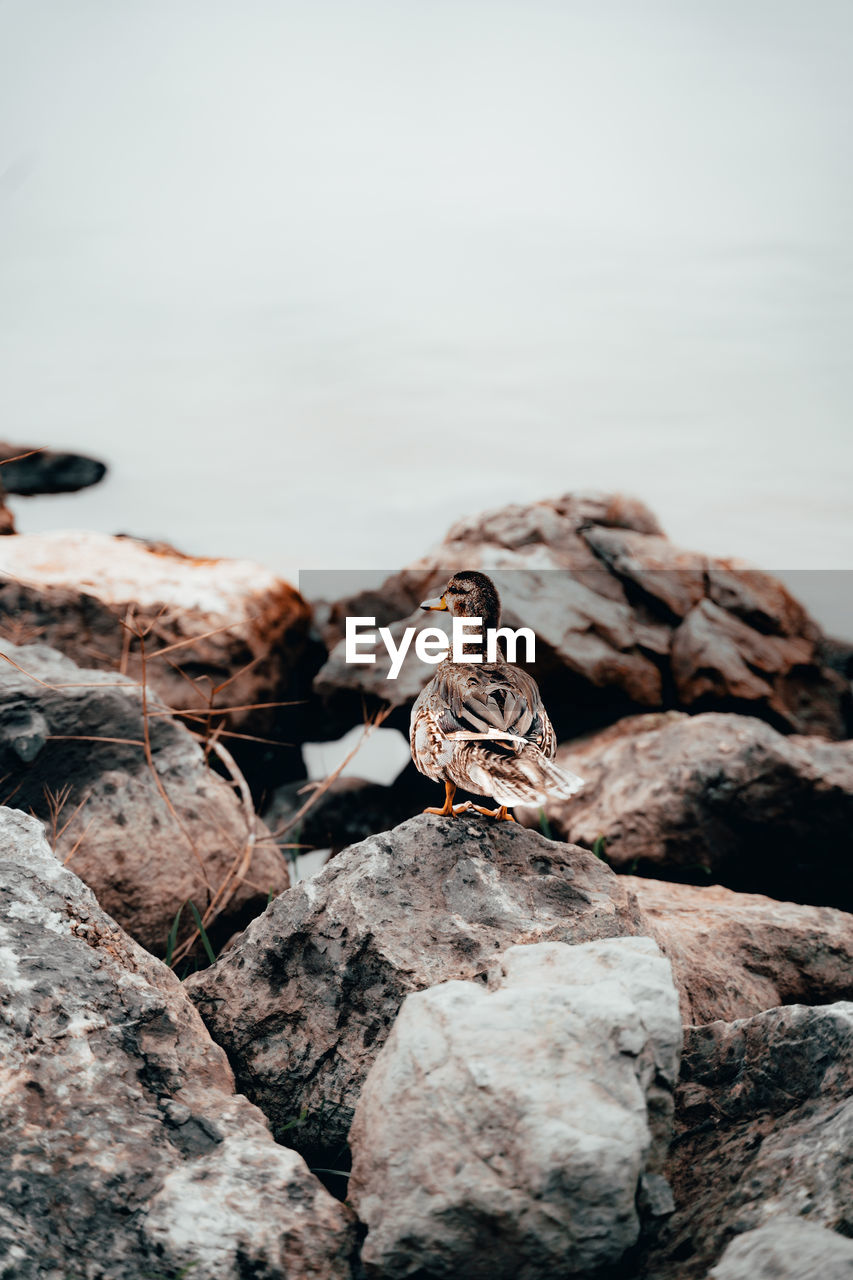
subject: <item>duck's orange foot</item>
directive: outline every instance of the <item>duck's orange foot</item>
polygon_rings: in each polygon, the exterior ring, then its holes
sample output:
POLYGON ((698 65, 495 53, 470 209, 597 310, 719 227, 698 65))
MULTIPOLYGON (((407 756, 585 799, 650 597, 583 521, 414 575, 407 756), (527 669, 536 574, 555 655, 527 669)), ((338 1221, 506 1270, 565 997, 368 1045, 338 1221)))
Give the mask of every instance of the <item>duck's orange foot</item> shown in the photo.
POLYGON ((471 807, 470 801, 454 807, 452 802, 456 789, 455 783, 445 782, 445 788, 446 796, 444 805, 441 807, 428 807, 423 810, 423 813, 446 817, 449 816, 458 816, 463 813, 468 811, 471 807))
POLYGON ((494 810, 475 805, 472 807, 479 813, 499 821, 515 821, 513 815, 508 812, 507 806, 500 806, 494 810))

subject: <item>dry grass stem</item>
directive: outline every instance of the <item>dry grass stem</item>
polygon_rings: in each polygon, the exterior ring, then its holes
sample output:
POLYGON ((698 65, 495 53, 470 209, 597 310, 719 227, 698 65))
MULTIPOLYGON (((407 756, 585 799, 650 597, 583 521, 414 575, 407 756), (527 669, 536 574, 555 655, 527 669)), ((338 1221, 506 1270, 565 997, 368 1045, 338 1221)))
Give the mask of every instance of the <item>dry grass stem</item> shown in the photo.
POLYGON ((150 733, 148 709, 147 672, 147 661, 145 649, 145 633, 140 629, 137 633, 140 644, 141 682, 141 703, 143 727, 143 748, 148 766, 157 788, 168 810, 184 835, 190 849, 200 869, 205 884, 209 893, 213 892, 204 862, 190 833, 180 817, 167 793, 154 763, 150 740, 150 733))
POLYGON ((331 787, 346 767, 354 758, 372 732, 381 725, 391 712, 393 708, 389 705, 376 712, 374 716, 366 721, 362 734, 355 746, 327 777, 318 783, 305 803, 288 821, 272 833, 273 837, 284 835, 300 822, 324 793, 331 787))
POLYGON ((55 684, 42 680, 16 662, 5 653, 0 653, 0 657, 32 681, 42 687, 52 691, 61 691, 74 688, 107 688, 118 687, 122 688, 139 687, 138 681, 129 683, 125 680, 113 682, 99 681, 85 682, 71 682, 55 684))
POLYGON ((4 466, 10 463, 21 461, 46 451, 47 446, 43 446, 28 451, 10 458, 3 459, 0 463, 0 467, 4 466))
POLYGON ((63 866, 67 866, 80 848, 92 824, 94 817, 90 817, 81 834, 77 839, 63 862, 63 866))
MULTIPOLYGON (((141 750, 160 797, 185 840, 199 868, 208 896, 208 904, 199 918, 205 931, 221 916, 242 883, 263 894, 270 888, 249 878, 255 849, 273 843, 279 851, 306 849, 310 846, 296 842, 282 844, 281 837, 299 824, 357 754, 374 729, 381 725, 393 709, 389 706, 381 709, 371 718, 366 717, 363 732, 355 746, 326 778, 301 790, 308 796, 295 815, 277 830, 260 835, 250 789, 244 775, 222 740, 228 737, 282 748, 294 744, 225 728, 225 715, 276 709, 300 704, 301 700, 216 705, 217 696, 262 660, 260 654, 216 685, 209 676, 192 677, 168 659, 168 655, 233 629, 232 623, 149 650, 146 640, 158 633, 181 613, 166 614, 167 606, 143 623, 130 603, 124 617, 117 620, 124 632, 117 668, 122 679, 115 681, 84 681, 53 684, 34 675, 6 654, 0 654, 9 664, 39 686, 52 691, 81 688, 119 688, 140 690, 142 739, 102 737, 95 735, 49 735, 54 741, 83 741, 132 746, 141 750), (151 742, 150 721, 162 717, 176 717, 187 723, 188 732, 202 745, 206 761, 214 754, 225 767, 244 813, 246 833, 222 882, 215 889, 193 837, 173 803, 156 768, 151 742), (160 658, 191 687, 202 704, 194 709, 150 706, 149 663, 160 658), (138 646, 139 681, 126 678, 135 642, 138 646)), ((61 817, 71 794, 70 784, 53 793, 46 789, 48 820, 54 848, 84 806, 91 792, 87 793, 64 822, 61 817)), ((187 958, 202 935, 197 927, 173 953, 172 966, 187 958)), ((66 866, 81 848, 92 823, 90 818, 65 859, 66 866)), ((7 800, 16 795, 20 782, 7 800)))
POLYGON ((132 633, 131 626, 133 621, 135 610, 135 606, 132 602, 128 607, 124 621, 124 630, 122 640, 122 647, 118 670, 121 675, 126 676, 130 652, 132 633))
MULTIPOLYGON (((239 792, 243 807, 247 830, 245 843, 240 853, 214 895, 201 919, 205 930, 223 912, 249 870, 256 843, 257 822, 250 790, 244 776, 231 755, 220 742, 212 742, 211 747, 229 771, 235 787, 239 792)), ((197 928, 173 954, 173 965, 188 956, 202 932, 197 928)))

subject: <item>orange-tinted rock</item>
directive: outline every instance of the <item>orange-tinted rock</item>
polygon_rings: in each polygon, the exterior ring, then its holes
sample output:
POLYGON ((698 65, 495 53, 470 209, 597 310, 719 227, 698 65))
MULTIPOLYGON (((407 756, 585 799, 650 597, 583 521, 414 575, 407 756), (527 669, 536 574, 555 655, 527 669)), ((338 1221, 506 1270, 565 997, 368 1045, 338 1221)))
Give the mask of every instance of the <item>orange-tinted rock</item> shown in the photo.
POLYGON ((701 887, 625 875, 623 882, 636 896, 648 928, 672 964, 684 1022, 696 1024, 718 1020, 734 1021, 783 1004, 822 1004, 845 998, 853 987, 853 915, 830 908, 780 902, 761 895, 739 894, 717 885, 701 887))
POLYGON ((91 533, 24 534, 0 543, 0 634, 14 643, 43 642, 61 650, 80 665, 116 671, 141 680, 144 648, 147 683, 170 708, 187 714, 190 726, 202 731, 222 723, 225 742, 259 790, 271 776, 277 780, 300 773, 296 749, 249 741, 253 736, 289 744, 299 740, 295 710, 268 705, 293 699, 301 692, 310 610, 298 592, 271 571, 253 562, 191 558, 166 548, 155 549, 134 540, 91 533), (215 706, 236 708, 227 715, 207 716, 212 697, 215 706))

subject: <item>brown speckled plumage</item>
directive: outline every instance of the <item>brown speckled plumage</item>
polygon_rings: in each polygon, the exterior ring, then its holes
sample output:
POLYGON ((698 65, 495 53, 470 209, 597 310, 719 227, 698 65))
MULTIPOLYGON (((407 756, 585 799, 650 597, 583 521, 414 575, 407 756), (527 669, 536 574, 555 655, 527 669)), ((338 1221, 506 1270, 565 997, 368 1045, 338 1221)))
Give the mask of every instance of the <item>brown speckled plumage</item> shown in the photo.
MULTIPOLYGON (((580 788, 582 780, 550 763, 556 749, 555 735, 535 681, 528 673, 499 657, 495 664, 456 663, 447 658, 438 665, 434 676, 421 693, 412 710, 410 737, 413 759, 420 772, 446 785, 446 803, 440 813, 462 812, 469 806, 451 807, 456 786, 480 795, 492 797, 500 807, 493 815, 505 819, 507 807, 523 803, 540 805, 548 795, 569 796, 580 788)), ((453 576, 441 596, 423 603, 423 608, 446 609, 458 616, 481 617, 484 629, 500 625, 500 599, 490 579, 477 571, 466 571, 453 576)))

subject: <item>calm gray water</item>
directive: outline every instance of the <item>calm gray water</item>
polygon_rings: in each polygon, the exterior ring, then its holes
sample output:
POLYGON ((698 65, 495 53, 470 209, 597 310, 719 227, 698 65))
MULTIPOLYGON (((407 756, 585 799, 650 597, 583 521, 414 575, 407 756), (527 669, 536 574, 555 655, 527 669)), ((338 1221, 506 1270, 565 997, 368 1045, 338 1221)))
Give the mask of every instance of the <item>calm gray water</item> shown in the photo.
MULTIPOLYGON (((649 502, 677 541, 782 570, 853 569, 851 371, 853 8, 847 0, 720 0, 700 6, 677 0, 406 0, 300 4, 198 0, 0 0, 0 316, 2 436, 15 440, 81 447, 112 463, 110 482, 86 495, 17 504, 23 530, 82 526, 168 538, 192 552, 252 556, 281 568, 389 566, 421 553, 462 513, 587 486, 631 490, 649 502)), ((841 577, 822 578, 813 605, 836 630, 841 577)))

